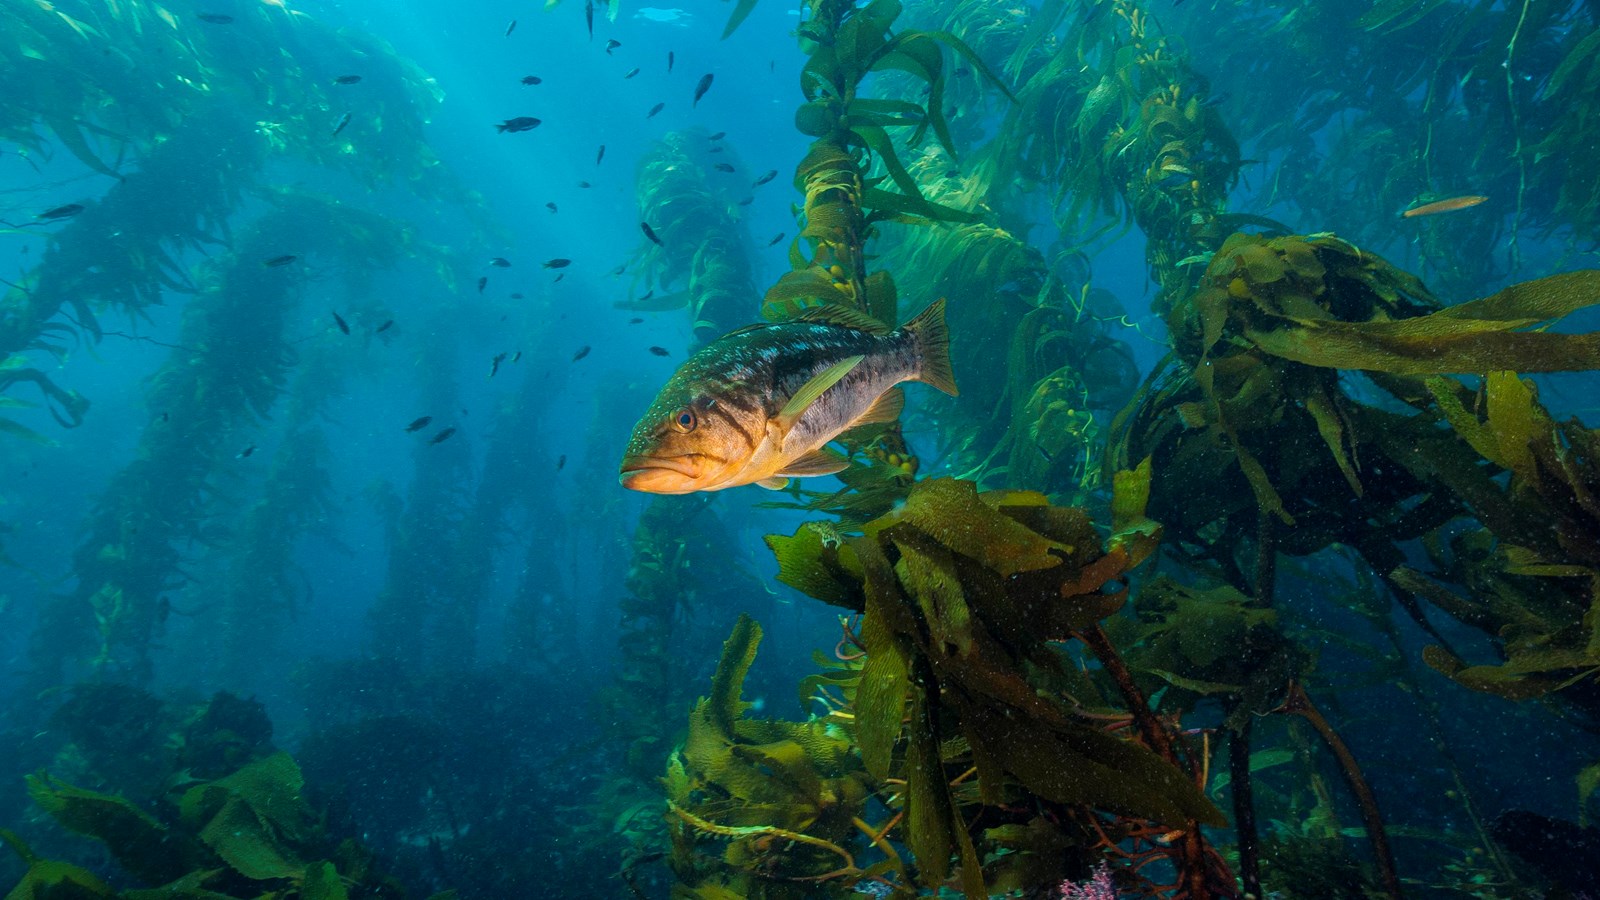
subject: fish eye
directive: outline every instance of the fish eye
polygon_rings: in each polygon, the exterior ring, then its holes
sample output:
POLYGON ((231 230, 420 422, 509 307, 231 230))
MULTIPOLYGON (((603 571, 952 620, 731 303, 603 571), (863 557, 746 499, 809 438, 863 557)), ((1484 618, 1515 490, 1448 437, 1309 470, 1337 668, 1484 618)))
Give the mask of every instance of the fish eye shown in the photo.
POLYGON ((681 408, 672 418, 672 424, 675 429, 683 433, 691 432, 696 428, 698 420, 694 411, 689 408, 681 408))

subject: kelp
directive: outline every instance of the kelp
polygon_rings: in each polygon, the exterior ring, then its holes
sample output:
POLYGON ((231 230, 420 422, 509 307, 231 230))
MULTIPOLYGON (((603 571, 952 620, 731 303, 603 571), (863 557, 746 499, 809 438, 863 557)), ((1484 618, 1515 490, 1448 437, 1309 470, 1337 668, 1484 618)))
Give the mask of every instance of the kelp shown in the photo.
POLYGON ((53 683, 63 666, 83 666, 138 682, 152 676, 151 642, 165 613, 162 594, 182 585, 181 553, 185 543, 218 544, 223 538, 207 519, 220 462, 241 427, 265 419, 282 390, 294 355, 281 331, 303 285, 304 268, 262 266, 262 261, 291 248, 334 270, 358 260, 362 268, 397 264, 408 251, 427 254, 402 224, 320 197, 286 193, 271 195, 268 211, 236 237, 235 252, 219 256, 200 273, 201 301, 187 307, 183 329, 168 361, 151 381, 150 407, 164 411, 144 428, 137 457, 113 477, 106 494, 85 525, 86 536, 74 558, 77 587, 47 606, 31 652, 39 684, 53 683))
POLYGON ((269 737, 250 744, 228 728, 238 717, 228 712, 244 702, 220 693, 169 738, 168 771, 160 784, 136 797, 83 789, 41 772, 27 777, 28 791, 35 803, 63 828, 98 841, 138 886, 116 891, 82 868, 40 858, 16 835, 0 830, 0 838, 28 864, 28 870, 9 898, 69 897, 114 900, 155 900, 159 898, 297 897, 331 900, 357 895, 404 897, 397 884, 374 869, 370 855, 352 841, 340 841, 329 834, 306 799, 300 770, 288 753, 272 750, 269 737), (245 753, 221 770, 204 777, 184 765, 223 745, 235 745, 245 753))
MULTIPOLYGON (((870 785, 901 785, 885 802, 897 813, 885 827, 867 830, 874 847, 898 829, 921 884, 934 887, 952 874, 969 897, 1023 886, 1049 870, 1057 881, 1071 872, 1049 866, 1039 855, 1047 846, 1093 848, 1092 827, 1133 840, 1148 819, 1189 834, 1172 858, 1194 885, 1218 885, 1226 870, 1198 836, 1198 824, 1223 822, 1184 768, 1186 757, 1164 727, 1146 718, 1148 744, 1107 734, 1087 711, 1106 705, 1098 689, 1052 642, 1082 637, 1110 668, 1115 659, 1096 624, 1122 607, 1126 589, 1108 589, 1151 551, 1141 503, 1146 479, 1125 477, 1117 532, 1108 551, 1082 511, 1050 505, 1041 493, 978 491, 973 483, 945 478, 916 483, 902 507, 864 525, 860 536, 846 537, 818 524, 766 539, 780 562, 780 580, 817 598, 861 613, 859 632, 846 638, 864 652, 865 663, 811 683, 840 691, 823 723, 837 722, 858 749, 862 775, 870 785), (997 810, 1033 809, 1042 804, 1055 812, 1043 819, 995 817, 997 810), (970 826, 972 804, 986 806, 985 829, 970 826), (985 864, 995 850, 1006 845, 1019 856, 985 864)), ((887 886, 909 891, 899 855, 887 852, 881 867, 857 867, 855 851, 830 834, 850 864, 819 856, 814 865, 835 868, 807 875, 849 882, 896 873, 887 886)), ((757 812, 741 804, 710 802, 684 821, 714 835, 727 823, 750 828, 757 812)), ((722 666, 748 665, 748 626, 740 626, 722 666)), ((731 715, 737 710, 723 689, 701 704, 696 716, 731 715)), ((724 730, 724 738, 738 751, 737 735, 724 730)))
MULTIPOLYGON (((749 297, 757 293, 750 266, 748 233, 732 212, 736 198, 707 175, 712 163, 706 136, 697 132, 675 132, 658 141, 640 161, 636 192, 640 221, 650 226, 661 242, 645 244, 644 264, 652 273, 646 284, 652 290, 675 291, 651 303, 649 309, 659 311, 669 303, 687 308, 694 333, 724 334, 745 322, 749 297)), ((620 300, 618 307, 639 308, 643 303, 620 300)))

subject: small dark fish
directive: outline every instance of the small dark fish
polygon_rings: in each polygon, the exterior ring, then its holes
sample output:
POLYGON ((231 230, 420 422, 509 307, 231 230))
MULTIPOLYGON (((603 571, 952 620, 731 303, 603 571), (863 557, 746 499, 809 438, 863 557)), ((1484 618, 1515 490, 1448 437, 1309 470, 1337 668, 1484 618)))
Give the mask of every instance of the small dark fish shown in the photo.
POLYGON ((958 168, 951 168, 944 171, 944 176, 952 178, 959 177, 962 171, 958 168))
POLYGON ((428 426, 432 420, 432 416, 424 416, 416 419, 404 428, 404 432, 411 433, 418 431, 428 426))
POLYGON ((753 201, 753 196, 749 196, 740 200, 737 205, 742 206, 746 206, 750 205, 753 201))
POLYGON ((624 80, 630 79, 640 73, 640 69, 638 67, 634 67, 623 75, 624 80))
POLYGON ((711 154, 715 154, 724 152, 725 147, 718 145, 720 146, 715 146, 706 151, 711 154))
POLYGON ((775 72, 775 60, 769 60, 769 72, 775 72))
POLYGON ((387 320, 375 329, 375 333, 380 334, 385 332, 391 328, 394 324, 394 320, 387 320))
POLYGON ((484 291, 488 282, 488 276, 483 276, 478 279, 477 288, 478 293, 482 294, 484 291))
POLYGON ((358 83, 363 79, 361 75, 346 75, 338 76, 334 79, 334 83, 338 85, 350 85, 358 83))
POLYGON ((331 136, 336 136, 340 134, 350 122, 352 114, 347 112, 341 116, 331 134, 331 136))
POLYGON ((558 283, 564 278, 565 272, 556 274, 558 275, 553 279, 552 283, 558 283))
POLYGON ((621 42, 614 39, 608 39, 605 46, 605 51, 607 55, 611 55, 613 50, 621 46, 621 42))
POLYGON ((73 217, 84 211, 85 207, 80 204, 72 203, 50 209, 34 217, 39 220, 58 220, 73 217))
POLYGON ((667 56, 667 73, 671 73, 674 64, 675 58, 674 52, 669 50, 667 56))
POLYGON ((649 352, 656 356, 665 357, 670 355, 670 351, 665 348, 658 346, 652 346, 648 348, 649 352))
POLYGON ((502 352, 492 358, 491 366, 491 370, 488 377, 493 378, 497 373, 502 362, 508 358, 508 353, 502 352))
POLYGON ((661 102, 652 107, 650 111, 648 112, 646 117, 647 119, 652 118, 664 109, 665 103, 661 102))
POLYGON ((755 188, 766 184, 772 181, 778 174, 776 170, 770 170, 752 183, 755 188))
POLYGON ((348 335, 352 332, 348 324, 336 311, 330 311, 336 325, 343 334, 348 335))
POLYGON ((262 266, 269 268, 277 268, 286 266, 296 261, 298 257, 294 255, 282 255, 263 261, 262 266))
POLYGON ((715 165, 715 168, 719 171, 727 173, 732 173, 736 171, 735 167, 732 164, 723 162, 715 165))
POLYGON ((519 116, 496 125, 497 133, 513 133, 529 131, 541 125, 541 120, 530 116, 519 116))
POLYGON ((626 268, 626 263, 617 267, 612 273, 613 276, 619 276, 625 272, 626 268))
POLYGON ((559 456, 556 466, 556 471, 561 471, 565 466, 567 459, 565 454, 559 456))
POLYGON ((776 245, 786 237, 786 233, 780 232, 773 238, 769 242, 767 246, 770 247, 776 245))
POLYGON ((197 13, 197 18, 207 23, 223 25, 232 23, 235 19, 230 15, 211 13, 197 13))
POLYGON ((712 85, 715 76, 709 73, 701 77, 694 91, 692 106, 697 106, 698 102, 706 93, 712 85))
POLYGON ((159 418, 161 422, 165 423, 170 421, 170 412, 162 412, 159 418))
POLYGON ((607 147, 602 143, 598 149, 596 159, 596 165, 599 165, 603 161, 607 147))
POLYGON ((539 84, 543 81, 540 77, 533 75, 526 75, 521 80, 521 84, 530 86, 539 84))
POLYGON ((664 246, 663 242, 653 229, 648 223, 641 222, 640 227, 645 236, 653 243, 659 246, 664 246))
POLYGON ((457 429, 452 427, 443 430, 430 439, 429 444, 434 445, 439 444, 447 440, 455 434, 457 429))
POLYGON ((550 269, 561 269, 571 265, 571 260, 566 258, 553 258, 543 263, 543 268, 550 269))
POLYGON ((504 34, 505 37, 509 37, 515 29, 517 25, 517 20, 513 18, 510 22, 504 34))
POLYGON ((644 319, 641 317, 634 317, 629 320, 627 324, 632 325, 640 324, 644 322, 644 319))
POLYGON ((508 268, 512 265, 507 259, 500 257, 493 257, 489 262, 490 266, 501 268, 508 268))
POLYGON ((236 455, 236 459, 242 459, 250 457, 256 451, 256 446, 252 444, 243 449, 236 455))
POLYGON ((579 361, 591 353, 591 346, 585 345, 575 352, 572 358, 573 362, 579 361))
POLYGON ((519 350, 515 352, 511 359, 511 363, 515 363, 519 362, 523 355, 523 352, 519 350))
POLYGON ((592 0, 585 0, 585 16, 589 39, 592 40, 593 36, 594 4, 592 0))
POLYGON ((552 213, 558 212, 557 204, 553 202, 547 202, 545 205, 548 210, 552 213))
POLYGON ((579 181, 576 186, 581 189, 588 189, 592 187, 592 184, 586 181, 579 181))
POLYGON ((708 137, 708 140, 713 141, 718 141, 723 139, 726 135, 726 131, 720 131, 708 137))
POLYGON ((651 298, 654 294, 654 290, 652 289, 642 296, 635 301, 641 303, 651 298))

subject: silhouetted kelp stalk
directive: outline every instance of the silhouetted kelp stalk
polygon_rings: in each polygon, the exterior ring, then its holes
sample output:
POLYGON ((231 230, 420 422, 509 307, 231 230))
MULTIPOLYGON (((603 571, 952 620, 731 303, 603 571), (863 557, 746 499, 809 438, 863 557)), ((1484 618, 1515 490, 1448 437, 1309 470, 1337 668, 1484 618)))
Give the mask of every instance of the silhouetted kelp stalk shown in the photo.
POLYGON ((732 212, 738 198, 707 176, 709 141, 699 132, 674 132, 656 142, 639 163, 636 191, 640 219, 660 241, 645 244, 644 264, 652 275, 646 286, 663 295, 645 300, 620 301, 617 307, 654 312, 683 306, 690 315, 691 327, 698 341, 705 335, 721 335, 745 323, 748 315, 748 298, 756 292, 748 254, 749 234, 732 212))
MULTIPOLYGON (((370 186, 402 180, 430 199, 444 200, 447 184, 421 131, 426 107, 439 96, 431 81, 377 40, 331 28, 304 14, 265 4, 220 29, 193 16, 178 17, 152 3, 108 4, 79 0, 49 4, 8 4, 0 14, 0 69, 16 73, 0 103, 0 136, 38 155, 59 144, 91 170, 116 180, 105 193, 55 231, 38 266, 0 297, 0 360, 9 361, 29 351, 61 352, 61 342, 74 334, 100 340, 96 303, 136 317, 140 307, 161 301, 162 290, 193 291, 180 254, 227 241, 229 216, 269 158, 288 156, 348 173, 370 186), (356 66, 366 72, 359 123, 334 140, 329 129, 348 99, 337 95, 333 77, 356 66), (250 123, 237 112, 246 106, 265 111, 263 120, 250 123), (116 163, 107 163, 90 138, 117 151, 116 163), (53 321, 63 307, 72 310, 69 323, 53 321)), ((42 376, 31 380, 44 390, 61 425, 71 426, 88 404, 71 390, 58 390, 42 376)))
POLYGON ((402 257, 409 239, 398 224, 328 200, 293 194, 269 195, 271 209, 235 238, 235 250, 203 268, 200 292, 186 308, 179 346, 154 378, 148 402, 156 413, 144 430, 135 460, 115 475, 86 525, 87 537, 74 555, 75 589, 46 606, 30 652, 35 685, 59 683, 63 669, 84 666, 97 677, 142 683, 152 676, 151 645, 165 612, 165 595, 184 584, 183 549, 188 543, 214 544, 222 539, 214 530, 214 504, 226 498, 225 462, 243 453, 228 441, 247 441, 242 430, 266 418, 277 399, 294 355, 281 330, 298 297, 306 265, 392 265, 402 257), (262 262, 288 247, 302 250, 303 266, 265 267, 262 262))

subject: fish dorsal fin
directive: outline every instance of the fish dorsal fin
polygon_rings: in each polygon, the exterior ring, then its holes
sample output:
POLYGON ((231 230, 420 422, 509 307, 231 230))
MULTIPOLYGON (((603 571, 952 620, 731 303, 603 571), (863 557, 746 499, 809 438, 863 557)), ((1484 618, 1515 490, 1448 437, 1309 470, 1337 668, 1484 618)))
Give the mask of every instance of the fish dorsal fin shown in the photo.
POLYGON ((785 435, 793 425, 818 398, 842 379, 865 359, 865 355, 855 355, 841 360, 815 375, 798 390, 788 401, 779 413, 776 419, 785 435))
POLYGON ((795 321, 835 325, 862 331, 872 334, 882 335, 890 333, 891 328, 874 317, 863 312, 836 304, 825 304, 805 309, 793 317, 795 321))
POLYGON ((755 483, 761 487, 770 490, 781 490, 788 485, 789 478, 781 476, 773 476, 756 481, 755 483))
POLYGON ((849 466, 849 460, 842 455, 823 449, 818 449, 802 455, 786 465, 778 474, 784 476, 801 477, 831 475, 843 470, 849 466))
POLYGON ((897 420, 905 406, 905 394, 900 388, 890 388, 875 401, 862 416, 851 423, 851 428, 888 423, 897 420))

